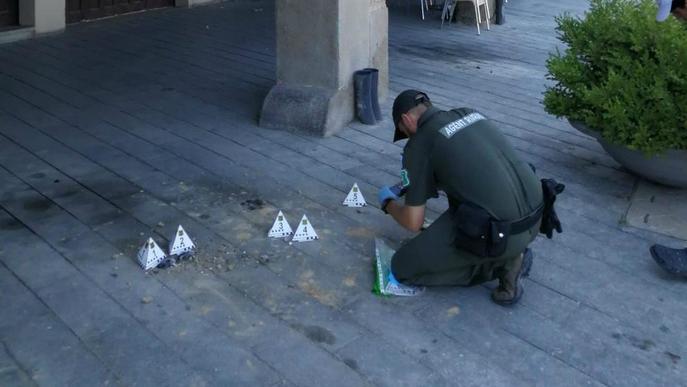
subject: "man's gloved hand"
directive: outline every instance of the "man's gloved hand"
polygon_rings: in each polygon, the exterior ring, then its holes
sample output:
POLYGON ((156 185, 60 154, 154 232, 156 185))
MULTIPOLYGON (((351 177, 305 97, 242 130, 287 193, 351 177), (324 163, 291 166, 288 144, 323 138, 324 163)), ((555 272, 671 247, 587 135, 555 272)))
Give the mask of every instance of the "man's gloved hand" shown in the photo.
POLYGON ((397 200, 400 198, 395 194, 394 193, 389 186, 384 186, 379 190, 378 194, 378 198, 380 206, 381 209, 386 213, 387 213, 386 208, 386 206, 390 200, 397 200))
POLYGON ((400 182, 388 188, 399 198, 405 195, 407 188, 405 187, 404 186, 402 182, 400 182))

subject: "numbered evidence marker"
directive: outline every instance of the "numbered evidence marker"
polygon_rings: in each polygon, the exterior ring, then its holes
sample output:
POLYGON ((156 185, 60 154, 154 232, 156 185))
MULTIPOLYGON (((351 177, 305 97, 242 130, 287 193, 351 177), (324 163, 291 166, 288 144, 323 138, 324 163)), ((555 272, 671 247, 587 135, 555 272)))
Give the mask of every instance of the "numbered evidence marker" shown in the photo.
POLYGON ((343 205, 349 207, 361 207, 366 206, 366 202, 356 182, 354 184, 347 196, 343 202, 343 205))
POLYGON ((166 256, 160 247, 156 243, 152 238, 149 238, 143 247, 139 250, 138 255, 138 261, 141 266, 144 270, 148 270, 157 267, 166 257, 166 256))
POLYGON ((180 224, 173 240, 174 241, 170 244, 169 251, 169 255, 181 255, 192 252, 196 247, 194 243, 180 224))
POLYGON ((310 241, 314 240, 319 239, 319 237, 310 223, 306 215, 303 216, 296 231, 292 240, 298 242, 310 241))
POLYGON ((293 232, 290 226, 282 212, 280 210, 277 216, 272 227, 268 233, 268 237, 273 238, 281 238, 285 237, 290 236, 293 232))

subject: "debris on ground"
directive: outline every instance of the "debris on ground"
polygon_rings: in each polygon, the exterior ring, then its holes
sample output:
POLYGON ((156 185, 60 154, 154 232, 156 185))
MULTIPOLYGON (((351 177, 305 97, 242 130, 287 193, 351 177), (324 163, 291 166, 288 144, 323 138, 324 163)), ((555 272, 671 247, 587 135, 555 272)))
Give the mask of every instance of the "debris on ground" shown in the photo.
POLYGON ((270 259, 268 255, 264 254, 262 255, 260 255, 258 259, 258 263, 262 264, 263 265, 267 265, 270 261, 270 259))
POLYGON ((261 199, 257 198, 258 199, 249 199, 242 202, 241 205, 251 211, 263 208, 266 204, 266 202, 261 199))

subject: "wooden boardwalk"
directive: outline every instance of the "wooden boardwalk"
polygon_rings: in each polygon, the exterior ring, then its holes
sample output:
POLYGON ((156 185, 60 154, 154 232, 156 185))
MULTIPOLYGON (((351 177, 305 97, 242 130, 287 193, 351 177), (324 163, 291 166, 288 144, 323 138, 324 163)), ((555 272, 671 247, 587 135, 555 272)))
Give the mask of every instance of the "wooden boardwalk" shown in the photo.
MULTIPOLYGON (((625 226, 622 220, 636 181, 607 156, 596 143, 543 111, 541 104, 547 53, 556 48, 553 17, 564 11, 583 13, 585 1, 512 0, 507 7, 508 23, 476 37, 474 26, 453 25, 440 31, 437 13, 425 21, 401 8, 390 14, 390 96, 408 87, 424 88, 441 108, 472 106, 497 121, 524 158, 536 165, 541 175, 558 178, 568 185, 559 207, 566 231, 553 240, 535 241, 535 261, 522 303, 508 310, 490 302, 488 286, 436 289, 414 299, 382 299, 371 294, 372 243, 375 235, 397 242, 410 236, 375 207, 376 187, 398 181, 401 146, 390 142, 393 130, 389 119, 374 127, 352 123, 341 133, 327 140, 258 128, 256 123, 262 100, 275 80, 274 11, 270 3, 240 2, 188 9, 167 9, 70 26, 63 35, 0 46, 0 385, 93 386, 97 385, 366 386, 650 386, 683 385, 687 379, 687 282, 662 274, 647 253, 651 243, 676 241, 625 226), (163 246, 181 223, 201 248, 195 261, 147 275, 135 263, 135 252, 150 234, 163 246), (316 242, 290 245, 264 238, 279 208, 293 225, 305 212, 322 238, 316 242), (360 211, 339 205, 354 182, 358 183, 371 205, 360 211)), ((437 216, 447 204, 431 203, 431 216, 437 216)), ((392 97, 383 106, 388 117, 392 97)))

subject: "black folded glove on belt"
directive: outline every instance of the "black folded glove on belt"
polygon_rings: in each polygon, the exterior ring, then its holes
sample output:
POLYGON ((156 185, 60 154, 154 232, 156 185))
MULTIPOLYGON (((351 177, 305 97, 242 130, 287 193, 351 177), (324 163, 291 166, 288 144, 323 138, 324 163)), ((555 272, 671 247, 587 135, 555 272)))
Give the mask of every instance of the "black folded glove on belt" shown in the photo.
POLYGON ((541 233, 546 235, 550 239, 552 238, 554 230, 562 234, 562 227, 554 206, 556 200, 556 196, 562 193, 565 189, 565 185, 559 183, 554 179, 541 179, 543 191, 544 207, 540 229, 541 233))

